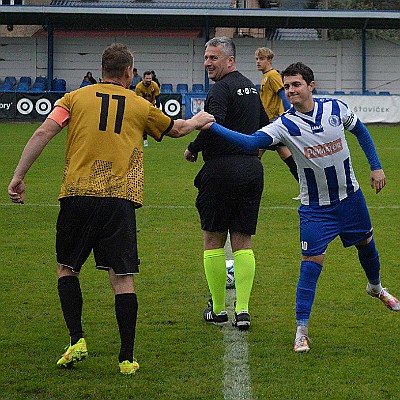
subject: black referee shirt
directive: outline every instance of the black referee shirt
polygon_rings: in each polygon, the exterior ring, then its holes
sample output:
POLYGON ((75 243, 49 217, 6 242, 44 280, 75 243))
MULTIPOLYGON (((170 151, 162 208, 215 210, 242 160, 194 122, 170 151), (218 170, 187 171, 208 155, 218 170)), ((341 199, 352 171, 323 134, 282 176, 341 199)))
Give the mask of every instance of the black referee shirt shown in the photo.
MULTIPOLYGON (((215 116, 217 122, 223 126, 246 134, 251 134, 269 123, 268 117, 263 107, 258 93, 253 83, 239 72, 235 71, 226 75, 212 86, 205 102, 205 111, 215 116)), ((204 161, 210 158, 227 155, 239 154, 258 155, 258 151, 251 153, 246 152, 231 144, 223 138, 207 130, 200 132, 194 142, 189 144, 188 149, 194 153, 202 152, 204 161)))

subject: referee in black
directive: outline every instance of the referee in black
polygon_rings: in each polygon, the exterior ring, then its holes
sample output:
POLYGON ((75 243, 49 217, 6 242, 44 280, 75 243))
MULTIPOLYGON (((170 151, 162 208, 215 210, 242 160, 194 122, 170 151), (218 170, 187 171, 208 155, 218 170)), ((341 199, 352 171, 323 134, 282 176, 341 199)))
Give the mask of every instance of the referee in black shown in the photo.
MULTIPOLYGON (((204 235, 204 265, 206 277, 212 298, 203 315, 206 322, 222 325, 228 322, 228 316, 225 309, 226 285, 226 267, 224 247, 229 231, 234 259, 234 268, 236 292, 235 314, 232 324, 240 330, 248 330, 250 325, 249 300, 255 273, 255 260, 251 245, 251 236, 255 234, 261 197, 263 189, 263 168, 257 152, 246 152, 207 130, 202 130, 194 141, 189 144, 185 152, 185 158, 192 162, 196 161, 198 153, 202 152, 204 164, 195 179, 194 184, 198 191, 196 202, 204 235)), ((225 127, 249 134, 268 124, 269 120, 254 84, 237 70, 235 60, 235 45, 231 38, 217 37, 208 41, 205 46, 204 65, 210 79, 215 82, 209 92, 205 102, 205 110, 214 116, 217 122, 225 127)))

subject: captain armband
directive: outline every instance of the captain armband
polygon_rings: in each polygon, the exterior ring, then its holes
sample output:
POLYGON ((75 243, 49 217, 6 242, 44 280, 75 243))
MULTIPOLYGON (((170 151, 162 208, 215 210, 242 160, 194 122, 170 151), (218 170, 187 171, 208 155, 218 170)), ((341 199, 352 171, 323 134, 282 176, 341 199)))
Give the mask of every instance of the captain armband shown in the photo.
POLYGON ((65 109, 59 106, 56 106, 48 116, 47 118, 51 119, 54 121, 63 128, 67 125, 69 121, 70 113, 65 109))

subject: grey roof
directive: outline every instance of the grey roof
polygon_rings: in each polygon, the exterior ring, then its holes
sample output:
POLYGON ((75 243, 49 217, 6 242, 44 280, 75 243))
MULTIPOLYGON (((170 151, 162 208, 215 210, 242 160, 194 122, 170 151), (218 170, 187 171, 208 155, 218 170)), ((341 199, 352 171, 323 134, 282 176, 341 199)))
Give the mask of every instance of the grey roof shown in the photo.
POLYGON ((147 8, 193 8, 202 9, 225 8, 231 8, 231 0, 195 0, 197 1, 185 0, 178 1, 176 0, 144 0, 52 0, 50 4, 52 5, 73 6, 80 6, 84 7, 91 6, 124 7, 147 8))
POLYGON ((319 40, 320 38, 317 29, 298 29, 282 28, 278 28, 273 30, 269 33, 267 40, 319 40))
POLYGON ((50 24, 56 29, 79 29, 94 30, 104 27, 111 29, 168 29, 175 28, 182 29, 214 27, 248 27, 273 29, 274 28, 340 28, 365 29, 400 29, 400 11, 390 11, 364 10, 363 11, 317 10, 260 9, 210 8, 153 8, 149 13, 149 8, 141 7, 113 7, 101 6, 96 7, 56 6, 0 5, 0 25, 46 25, 50 24))

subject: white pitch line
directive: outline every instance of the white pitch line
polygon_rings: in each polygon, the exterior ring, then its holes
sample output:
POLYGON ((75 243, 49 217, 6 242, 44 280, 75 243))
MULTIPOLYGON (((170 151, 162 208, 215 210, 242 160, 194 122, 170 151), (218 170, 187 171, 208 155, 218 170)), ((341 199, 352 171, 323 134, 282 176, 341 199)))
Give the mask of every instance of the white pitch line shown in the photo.
MULTIPOLYGON (((242 332, 235 328, 234 329, 230 323, 223 327, 225 349, 224 356, 224 400, 234 400, 239 399, 252 400, 252 390, 251 377, 249 369, 248 354, 248 332, 242 332)), ((229 315, 233 316, 234 312, 234 302, 236 299, 236 289, 227 289, 226 296, 227 311, 229 315)), ((232 251, 229 232, 224 249, 226 260, 233 260, 234 256, 232 251)))
POLYGON ((10 203, 0 204, 0 207, 6 207, 11 206, 16 207, 20 206, 27 207, 59 207, 59 204, 43 204, 27 203, 22 205, 16 204, 15 204, 10 201, 10 203))
MULTIPOLYGON (((195 206, 190 206, 168 205, 161 205, 157 206, 151 205, 146 205, 140 208, 145 209, 195 209, 195 206)), ((297 210, 299 206, 261 206, 259 210, 277 210, 281 209, 286 210, 297 210)), ((22 206, 29 207, 58 207, 60 203, 49 204, 51 203, 26 203, 22 206)), ((368 206, 369 209, 400 209, 400 205, 392 205, 390 206, 368 206)), ((6 207, 13 206, 13 207, 17 206, 10 201, 10 203, 0 203, 0 207, 6 207)))
MULTIPOLYGON (((224 356, 224 400, 234 400, 238 399, 249 400, 253 400, 251 377, 249 369, 248 355, 249 351, 248 336, 248 332, 239 331, 229 323, 223 327, 225 349, 224 356)), ((228 289, 226 299, 228 305, 227 309, 228 315, 233 315, 234 311, 234 301, 236 297, 236 293, 235 289, 228 289)))

